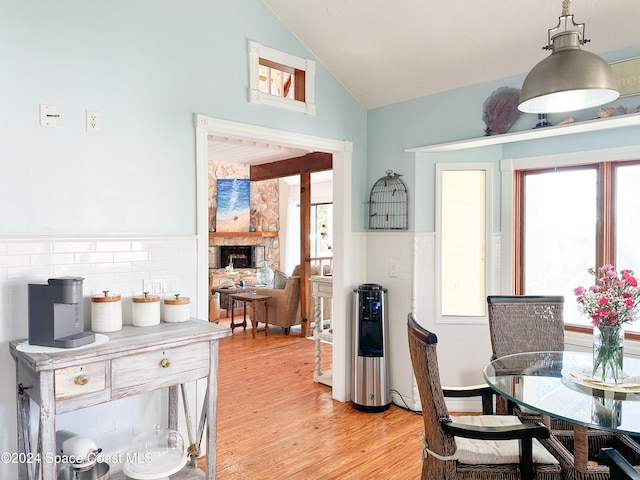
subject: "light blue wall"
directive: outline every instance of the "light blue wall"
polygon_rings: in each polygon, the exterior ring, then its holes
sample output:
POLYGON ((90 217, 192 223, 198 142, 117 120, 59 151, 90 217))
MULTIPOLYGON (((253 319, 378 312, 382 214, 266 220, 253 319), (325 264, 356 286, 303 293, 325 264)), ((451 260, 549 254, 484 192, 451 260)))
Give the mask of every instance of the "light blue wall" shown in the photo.
MULTIPOLYGON (((365 172, 366 113, 324 67, 317 61, 316 86, 316 117, 247 103, 248 71, 247 43, 250 39, 291 54, 314 58, 259 0, 151 0, 92 2, 77 0, 4 2, 0 19, 0 41, 2 109, 0 116, 0 202, 0 234, 196 234, 196 194, 194 113, 322 137, 352 141, 354 171, 365 172), (38 126, 38 104, 54 104, 60 116, 56 130, 38 126), (86 109, 99 111, 102 117, 102 133, 85 132, 86 109)), ((362 199, 363 174, 354 176, 355 195, 362 199)), ((362 219, 361 204, 355 204, 353 218, 362 219)), ((362 220, 353 227, 362 230, 362 220)))
MULTIPOLYGON (((367 184, 372 185, 388 168, 402 174, 411 196, 409 229, 418 232, 433 232, 435 227, 435 164, 441 162, 495 162, 494 195, 494 231, 500 231, 500 160, 505 158, 527 157, 614 147, 640 143, 640 128, 633 128, 578 135, 517 143, 437 154, 423 154, 405 153, 406 149, 416 147, 482 137, 485 126, 482 117, 483 103, 490 94, 501 86, 520 88, 525 74, 519 75, 436 94, 371 110, 368 115, 367 184)), ((559 114, 548 117, 553 125, 571 115, 578 121, 592 119, 596 112, 596 108, 568 114, 559 114)), ((615 61, 640 55, 640 44, 636 47, 601 55, 608 61, 615 61)), ((522 131, 533 127, 538 120, 535 114, 523 114, 509 131, 522 131)), ((640 96, 620 98, 609 106, 617 107, 624 104, 630 112, 640 105, 640 96)))
MULTIPOLYGON (((3 96, 0 135, 1 192, 0 234, 95 234, 144 233, 195 234, 195 177, 193 113, 330 138, 353 141, 353 232, 366 230, 366 202, 371 186, 388 168, 402 174, 410 193, 410 230, 433 231, 433 160, 416 166, 414 155, 403 152, 406 148, 482 136, 482 103, 490 93, 502 85, 520 87, 524 74, 412 100, 366 112, 318 61, 316 79, 316 117, 247 103, 248 72, 247 43, 249 39, 302 57, 311 55, 259 0, 218 1, 188 0, 179 3, 169 0, 86 2, 78 0, 11 2, 5 0, 0 21, 0 57, 3 61, 0 85, 3 96), (61 117, 55 130, 38 126, 39 103, 55 104, 61 117), (99 110, 102 117, 102 134, 85 133, 85 109, 99 110), (429 206, 417 216, 416 205, 429 206)), ((529 144, 504 146, 504 151, 484 149, 480 159, 477 151, 436 157, 441 160, 481 161, 623 144, 633 140, 625 131, 589 136, 576 147, 559 138, 529 144)), ((639 47, 603 55, 609 61, 640 55, 639 47)), ((513 129, 525 129, 536 123, 534 115, 523 115, 513 129)), ((634 108, 637 98, 616 101, 634 108)))

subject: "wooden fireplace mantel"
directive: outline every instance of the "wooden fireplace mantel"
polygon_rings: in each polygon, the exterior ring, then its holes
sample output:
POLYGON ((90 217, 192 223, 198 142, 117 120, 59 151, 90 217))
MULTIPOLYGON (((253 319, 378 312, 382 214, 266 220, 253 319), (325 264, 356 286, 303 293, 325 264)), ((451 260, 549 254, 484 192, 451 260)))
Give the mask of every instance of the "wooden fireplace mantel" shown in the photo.
POLYGON ((254 232, 209 232, 209 239, 216 238, 241 237, 277 237, 279 232, 267 231, 258 231, 254 232))

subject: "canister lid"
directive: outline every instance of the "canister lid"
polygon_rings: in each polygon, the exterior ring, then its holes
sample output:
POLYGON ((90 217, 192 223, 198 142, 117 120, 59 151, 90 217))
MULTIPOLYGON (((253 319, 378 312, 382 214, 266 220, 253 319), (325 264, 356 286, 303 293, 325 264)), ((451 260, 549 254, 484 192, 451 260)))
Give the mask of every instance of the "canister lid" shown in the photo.
POLYGON ((180 294, 175 294, 175 298, 168 298, 163 301, 167 305, 174 305, 189 304, 190 302, 190 298, 188 297, 180 297, 180 294))
POLYGON ((149 295, 149 292, 143 292, 145 293, 141 296, 136 296, 132 297, 132 301, 135 303, 148 303, 159 302, 160 300, 160 296, 154 295, 149 295))
POLYGON ((121 299, 121 295, 117 294, 113 294, 109 295, 109 291, 105 290, 102 295, 96 295, 91 297, 91 301, 94 302, 98 303, 113 302, 120 301, 121 299))

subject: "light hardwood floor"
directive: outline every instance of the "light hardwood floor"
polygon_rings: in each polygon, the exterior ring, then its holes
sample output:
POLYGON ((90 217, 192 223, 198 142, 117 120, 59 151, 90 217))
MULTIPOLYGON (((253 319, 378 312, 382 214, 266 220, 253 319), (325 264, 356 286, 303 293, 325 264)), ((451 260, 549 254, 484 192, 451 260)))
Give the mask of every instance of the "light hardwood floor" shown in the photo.
MULTIPOLYGON (((422 417, 392 405, 388 411, 381 413, 362 413, 350 404, 333 401, 329 387, 313 382, 314 358, 314 343, 299 336, 299 330, 286 337, 276 326, 266 338, 260 326, 257 337, 253 340, 250 329, 235 328, 234 335, 220 340, 219 370, 217 480, 285 479, 306 480, 352 479, 357 480, 419 479, 421 468, 422 417)), ((330 358, 330 346, 326 345, 324 358, 330 358)), ((228 319, 222 319, 220 323, 228 326, 228 319)))

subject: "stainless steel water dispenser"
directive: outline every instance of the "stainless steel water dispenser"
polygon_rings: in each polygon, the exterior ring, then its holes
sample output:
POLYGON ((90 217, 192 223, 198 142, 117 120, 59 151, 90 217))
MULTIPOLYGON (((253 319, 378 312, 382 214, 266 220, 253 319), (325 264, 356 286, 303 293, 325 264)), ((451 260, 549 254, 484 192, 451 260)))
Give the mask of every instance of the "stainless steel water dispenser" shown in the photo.
POLYGON ((354 386, 352 400, 355 408, 368 412, 380 412, 388 409, 391 403, 388 358, 388 333, 386 299, 387 290, 380 285, 374 284, 361 284, 354 291, 354 386))

